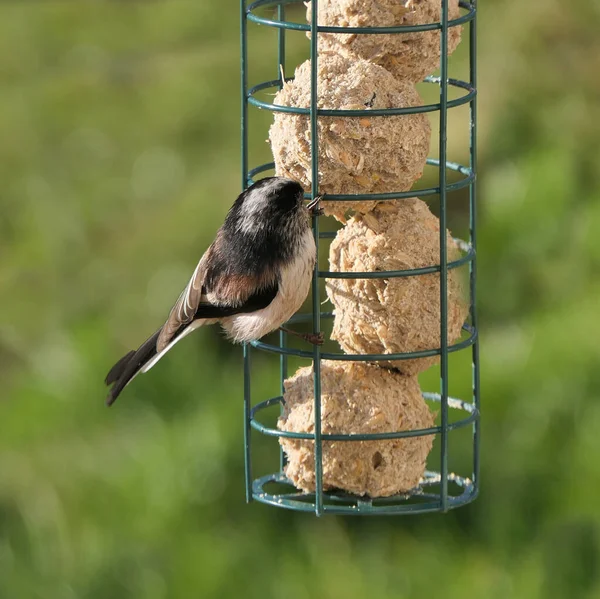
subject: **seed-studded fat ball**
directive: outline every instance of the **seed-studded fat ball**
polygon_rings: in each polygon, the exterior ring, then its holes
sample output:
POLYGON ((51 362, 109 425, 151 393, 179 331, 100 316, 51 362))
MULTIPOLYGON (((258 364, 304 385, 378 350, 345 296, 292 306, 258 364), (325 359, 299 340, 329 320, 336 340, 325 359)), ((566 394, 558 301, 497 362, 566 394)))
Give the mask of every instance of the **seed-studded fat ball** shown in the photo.
MULTIPOLYGON (((354 60, 358 58, 365 59, 384 67, 397 78, 417 82, 439 69, 440 53, 440 29, 422 32, 395 34, 374 34, 370 35, 319 33, 319 51, 336 51, 354 60)), ((440 0, 355 0, 319 0, 319 8, 318 25, 323 26, 362 27, 383 27, 421 25, 441 21, 441 4, 440 0)), ((461 36, 461 26, 455 26, 448 29, 448 56, 454 51, 460 42, 461 36)), ((459 18, 459 0, 449 0, 448 6, 449 20, 459 18)), ((312 2, 307 7, 307 17, 311 20, 312 2)))
MULTIPOLYGON (((381 367, 355 362, 322 361, 321 366, 321 428, 323 434, 350 434, 380 433, 421 429, 433 426, 434 416, 423 399, 416 377, 408 377, 381 367)), ((360 496, 381 497, 406 492, 417 486, 424 473, 427 457, 433 444, 433 434, 409 438, 369 441, 323 441, 323 484, 325 490, 340 489, 360 496)), ((314 433, 314 396, 312 367, 304 367, 285 382, 284 411, 278 422, 279 430, 310 433, 314 433)), ((315 491, 314 441, 280 438, 280 442, 287 456, 285 474, 297 488, 310 492, 315 491)))
MULTIPOLYGON (((440 295, 439 272, 430 274, 383 279, 327 279, 326 284, 327 294, 334 306, 335 317, 332 335, 346 353, 370 354, 401 353, 440 348, 440 295)), ((346 271, 388 271, 421 268, 439 264, 439 220, 430 212, 426 203, 416 198, 378 205, 372 213, 354 216, 337 234, 330 247, 330 270, 335 272, 346 271)), ((459 337, 468 313, 462 274, 458 269, 449 269, 448 274, 448 344, 454 343, 459 337)), ((382 365, 399 369, 403 374, 413 374, 423 371, 439 360, 439 356, 425 358, 382 362, 382 365)), ((460 251, 448 232, 447 237, 447 249, 448 263, 460 257, 460 251)))
MULTIPOLYGON (((383 193, 408 190, 422 174, 430 144, 430 124, 425 114, 368 117, 318 117, 319 166, 319 192, 331 194, 356 194, 383 193)), ((331 53, 319 54, 317 91, 319 109, 362 110, 419 106, 422 102, 413 84, 397 80, 383 68, 364 60, 350 59, 331 53)), ((311 134, 309 116, 276 113, 270 131, 270 138, 277 174, 299 181, 307 190, 311 188, 311 134)), ((276 95, 274 104, 304 108, 310 107, 311 85, 310 60, 297 67, 294 79, 286 84, 276 95)), ((376 201, 323 202, 322 206, 326 214, 332 214, 342 220, 349 209, 368 213, 378 202, 376 201)))

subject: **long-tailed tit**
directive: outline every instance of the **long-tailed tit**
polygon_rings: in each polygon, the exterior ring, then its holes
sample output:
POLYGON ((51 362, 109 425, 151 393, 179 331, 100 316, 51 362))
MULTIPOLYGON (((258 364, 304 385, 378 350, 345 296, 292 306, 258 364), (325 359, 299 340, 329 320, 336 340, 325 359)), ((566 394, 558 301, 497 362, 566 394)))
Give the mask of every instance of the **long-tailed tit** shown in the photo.
MULTIPOLYGON (((245 191, 236 199, 214 241, 202 257, 188 284, 179 297, 164 325, 137 349, 128 353, 112 367, 105 380, 111 387, 106 402, 112 404, 130 381, 140 372, 146 372, 180 340, 199 327, 208 324, 220 323, 230 339, 239 343, 254 341, 282 326, 301 306, 308 294, 316 258, 315 242, 310 226, 310 216, 318 207, 319 197, 306 206, 303 201, 303 190, 299 183, 283 178, 273 177, 260 180, 245 191)), ((322 343, 322 337, 308 334, 302 337, 313 343, 322 343)))

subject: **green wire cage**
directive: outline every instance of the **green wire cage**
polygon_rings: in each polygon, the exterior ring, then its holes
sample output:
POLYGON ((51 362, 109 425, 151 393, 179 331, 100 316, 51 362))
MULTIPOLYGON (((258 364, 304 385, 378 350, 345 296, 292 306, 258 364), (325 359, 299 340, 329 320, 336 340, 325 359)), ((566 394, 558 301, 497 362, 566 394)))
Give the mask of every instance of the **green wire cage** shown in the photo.
MULTIPOLYGON (((392 354, 361 354, 327 353, 318 346, 305 350, 289 347, 285 333, 280 333, 279 344, 273 345, 260 341, 244 346, 244 393, 246 498, 282 508, 326 514, 396 514, 446 511, 473 501, 479 492, 479 406, 480 398, 477 321, 475 308, 476 286, 476 0, 459 2, 461 16, 450 21, 448 13, 448 0, 441 0, 441 22, 420 25, 385 27, 348 27, 318 26, 317 0, 312 0, 311 24, 286 20, 286 8, 299 0, 241 0, 242 170, 242 185, 244 189, 263 173, 274 169, 274 162, 250 167, 248 124, 250 107, 291 114, 306 115, 310 118, 312 190, 306 199, 313 199, 319 195, 318 117, 347 117, 386 116, 439 112, 439 159, 427 158, 427 164, 438 169, 439 183, 434 187, 404 192, 352 195, 325 195, 326 201, 401 200, 411 197, 439 196, 440 245, 439 264, 417 269, 376 272, 333 272, 320 270, 318 261, 313 275, 312 296, 312 314, 298 314, 291 322, 309 322, 315 333, 321 333, 321 320, 333 317, 332 312, 321 312, 320 279, 340 278, 353 279, 387 279, 440 273, 440 347, 421 351, 392 354), (322 33, 355 34, 399 34, 440 30, 440 77, 426 77, 425 82, 439 87, 439 102, 415 107, 355 110, 326 110, 317 108, 318 35, 322 33), (439 405, 440 424, 426 429, 347 435, 321 433, 321 360, 365 361, 404 360, 432 356, 440 357, 440 387, 438 393, 422 393, 425 399, 439 405), (406 494, 372 499, 341 492, 325 491, 323 483, 323 443, 398 439, 439 434, 440 458, 439 472, 426 471, 418 487, 406 494), (251 353, 255 350, 279 354, 282 394, 289 356, 312 359, 314 372, 314 433, 295 433, 266 426, 260 419, 262 411, 283 403, 283 395, 255 403, 251 396, 251 353), (283 106, 258 100, 259 92, 279 90, 283 83, 281 78, 248 86, 248 27, 255 24, 276 29, 278 38, 277 73, 286 62, 286 33, 290 31, 310 32, 311 83, 309 108, 283 106), (315 467, 315 493, 306 493, 295 490, 284 474, 285 457, 282 452, 279 471, 254 478, 252 463, 252 431, 262 435, 314 441, 315 467), (462 338, 452 346, 448 342, 448 270, 468 263, 470 313, 462 338), (469 238, 460 259, 449 262, 446 234, 448 194, 468 188, 469 202, 469 238), (469 105, 469 165, 462 165, 447 160, 447 127, 449 109, 469 105), (447 45, 449 28, 468 23, 469 82, 449 78, 447 45), (449 397, 449 354, 470 348, 472 355, 472 398, 468 401, 449 397), (459 475, 449 471, 449 439, 453 433, 466 427, 472 429, 472 471, 459 475), (274 11, 269 18, 259 15, 265 7, 274 11), (449 99, 449 87, 457 90, 457 98, 449 99), (449 184, 448 173, 455 171, 457 180, 449 184), (459 416, 451 419, 450 410, 459 416), (280 490, 283 485, 289 485, 289 490, 280 490), (269 486, 277 486, 277 491, 270 491, 269 486)), ((313 227, 316 243, 333 238, 335 234, 320 231, 319 216, 314 216, 313 227)))

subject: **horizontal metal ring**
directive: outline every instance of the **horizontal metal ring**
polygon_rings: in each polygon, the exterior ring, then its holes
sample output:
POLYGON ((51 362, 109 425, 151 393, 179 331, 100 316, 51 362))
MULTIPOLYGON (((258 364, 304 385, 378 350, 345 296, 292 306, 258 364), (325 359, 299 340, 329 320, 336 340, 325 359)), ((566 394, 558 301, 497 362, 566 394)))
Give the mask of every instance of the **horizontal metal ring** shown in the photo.
MULTIPOLYGON (((317 109, 317 117, 344 117, 348 118, 397 116, 433 112, 438 111, 442 108, 440 103, 426 105, 394 108, 349 110, 341 109, 317 109)), ((260 109, 268 110, 272 112, 310 116, 310 108, 285 106, 261 101, 253 97, 256 93, 269 89, 279 89, 281 83, 280 80, 272 80, 255 85, 247 91, 248 103, 260 109)), ((464 89, 468 92, 460 97, 447 101, 446 108, 453 108, 467 104, 473 100, 477 92, 471 84, 457 79, 448 79, 448 86, 464 89)), ((440 84, 440 77, 426 77, 424 82, 429 83, 440 84)), ((294 78, 286 78, 286 82, 292 81, 294 78)))
MULTIPOLYGON (((441 511, 441 495, 427 490, 427 487, 439 484, 442 476, 436 472, 426 471, 422 481, 416 489, 405 494, 380 498, 368 498, 355 496, 341 492, 325 492, 322 497, 328 502, 323 505, 323 513, 350 515, 370 514, 375 515, 390 515, 406 513, 414 514, 441 511), (430 501, 407 503, 407 500, 421 497, 430 501)), ((315 493, 296 492, 272 494, 265 491, 264 486, 270 483, 293 485, 283 473, 274 473, 255 479, 252 486, 252 495, 254 500, 277 507, 296 511, 315 512, 316 506, 316 498, 315 493)), ((453 483, 463 490, 460 495, 449 495, 447 499, 447 508, 452 509, 472 502, 478 496, 478 488, 471 479, 449 472, 447 479, 449 483, 453 483)))
MULTIPOLYGON (((438 273, 442 270, 439 264, 426 267, 400 270, 388 271, 360 272, 362 271, 345 271, 341 272, 335 271, 319 271, 317 275, 321 278, 330 279, 360 280, 367 279, 386 279, 415 276, 420 276, 434 273, 438 273)), ((467 263, 472 262, 475 258, 475 251, 472 246, 468 246, 468 249, 464 256, 454 261, 448 262, 447 267, 449 270, 457 268, 467 263)), ((463 243, 462 240, 458 240, 463 243)))
MULTIPOLYGON (((402 34, 441 30, 443 27, 441 22, 436 22, 417 25, 409 25, 386 27, 355 27, 317 26, 317 33, 352 34, 362 35, 385 34, 402 34)), ((260 17, 252 12, 259 8, 278 6, 299 3, 299 0, 257 0, 246 8, 247 19, 252 22, 270 27, 289 30, 311 32, 311 26, 307 23, 301 23, 260 17)), ((458 5, 469 12, 455 19, 448 21, 448 28, 459 26, 473 20, 476 14, 476 9, 474 5, 462 0, 458 5)))
MULTIPOLYGON (((353 194, 323 194, 323 201, 384 201, 399 200, 416 197, 424 197, 440 194, 440 187, 430 187, 432 188, 414 189, 408 191, 400 192, 353 194)), ((446 161, 446 169, 463 174, 464 178, 458 181, 445 185, 446 192, 454 192, 469 186, 475 181, 475 174, 471 169, 463 165, 457 163, 446 161)), ((248 185, 255 183, 254 177, 258 174, 275 169, 275 163, 266 163, 252 169, 248 172, 247 181, 248 185)), ((440 163, 439 159, 427 158, 427 165, 439 167, 440 163)), ((305 194, 305 199, 312 199, 311 194, 305 194)))
MULTIPOLYGON (((435 426, 422 429, 418 429, 380 433, 346 434, 321 434, 322 441, 339 441, 344 442, 385 440, 416 437, 439 434, 442 432, 442 426, 435 426)), ((311 433, 303 433, 288 431, 284 431, 274 428, 267 427, 256 419, 257 413, 274 405, 284 403, 284 399, 281 395, 260 403, 253 407, 250 413, 250 423, 253 428, 262 434, 273 437, 307 440, 315 441, 315 435, 311 433)), ((454 409, 460 409, 468 412, 468 416, 462 419, 447 425, 446 430, 450 431, 462 428, 471 424, 478 418, 479 414, 475 405, 458 399, 448 397, 448 407, 454 409)), ((441 394, 423 393, 424 399, 441 402, 441 394)))
MULTIPOLYGON (((290 324, 311 322, 313 318, 312 313, 298 313, 293 315, 288 322, 290 324)), ((334 316, 333 312, 329 311, 325 312, 320 312, 320 319, 331 320, 334 316)))
MULTIPOLYGON (((325 360, 372 362, 417 359, 431 357, 441 355, 442 351, 440 348, 428 350, 423 350, 412 352, 381 354, 347 354, 340 352, 334 353, 320 352, 320 359, 325 360)), ((302 350, 285 347, 281 347, 259 341, 252 341, 250 344, 257 349, 264 351, 281 355, 288 355, 310 359, 314 359, 314 351, 302 350)), ((470 333, 469 337, 452 345, 449 345, 447 349, 448 353, 453 353, 469 347, 473 345, 477 339, 477 330, 470 325, 466 324, 461 328, 470 333)))

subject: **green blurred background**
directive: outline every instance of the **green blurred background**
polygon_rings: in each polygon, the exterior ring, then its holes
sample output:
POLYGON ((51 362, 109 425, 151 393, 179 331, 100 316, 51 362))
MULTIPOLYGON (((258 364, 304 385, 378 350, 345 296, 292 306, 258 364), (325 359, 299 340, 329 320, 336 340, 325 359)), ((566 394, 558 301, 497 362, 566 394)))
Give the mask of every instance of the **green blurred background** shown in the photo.
MULTIPOLYGON (((597 1, 497 0, 480 4, 479 311, 482 327, 483 434, 481 496, 474 504, 451 513, 400 518, 317 518, 244 502, 241 350, 228 345, 217 330, 199 330, 149 374, 137 379, 111 411, 104 407, 103 377, 112 363, 158 327, 239 190, 239 32, 237 3, 204 1, 16 1, 0 3, 0 375, 0 599, 188 599, 194 597, 375 598, 452 597, 535 598, 600 597, 600 120, 600 5, 597 1)), ((276 77, 275 34, 268 29, 252 27, 251 82, 276 77)), ((257 355, 252 386, 257 402, 277 393, 277 360, 257 355)), ((270 114, 252 112, 252 167, 269 158, 266 135, 270 114)), ((450 159, 467 161, 466 120, 450 122, 450 159)), ((469 398, 468 351, 452 379, 453 391, 469 398)), ((291 34, 288 72, 308 54, 306 39, 291 34)), ((460 193, 450 221, 454 232, 465 228, 465 199, 460 193)), ((277 445, 260 448, 257 470, 271 467, 277 458, 277 445)), ((465 41, 451 61, 453 74, 465 75, 467 52, 465 41)), ((427 373, 423 386, 437 386, 436 374, 427 373)))

